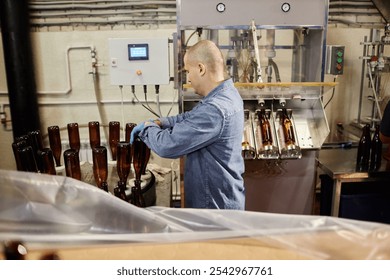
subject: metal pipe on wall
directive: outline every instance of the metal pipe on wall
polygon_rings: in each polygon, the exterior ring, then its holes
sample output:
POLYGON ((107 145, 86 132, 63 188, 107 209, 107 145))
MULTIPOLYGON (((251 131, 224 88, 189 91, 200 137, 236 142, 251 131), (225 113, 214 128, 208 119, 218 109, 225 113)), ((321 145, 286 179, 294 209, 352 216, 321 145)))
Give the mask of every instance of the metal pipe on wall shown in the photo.
POLYGON ((17 1, 11 0, 0 0, 0 15, 4 57, 10 104, 13 133, 14 138, 23 135, 32 130, 40 129, 40 121, 37 98, 31 45, 29 27, 28 0, 21 0, 17 1))

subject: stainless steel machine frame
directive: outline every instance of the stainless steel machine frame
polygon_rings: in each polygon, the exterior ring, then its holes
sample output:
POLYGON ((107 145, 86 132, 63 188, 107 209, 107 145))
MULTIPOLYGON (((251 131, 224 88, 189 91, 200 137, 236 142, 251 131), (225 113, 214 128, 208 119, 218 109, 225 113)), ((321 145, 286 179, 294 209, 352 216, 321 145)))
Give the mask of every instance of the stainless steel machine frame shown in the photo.
POLYGON ((385 56, 385 48, 390 45, 390 23, 387 23, 384 27, 384 33, 377 29, 371 29, 369 40, 366 35, 360 45, 363 45, 363 53, 361 57, 362 61, 362 69, 359 102, 359 108, 356 123, 351 123, 359 128, 359 132, 358 136, 360 137, 360 130, 365 124, 369 123, 374 130, 375 124, 379 124, 382 118, 382 113, 389 99, 389 98, 385 93, 385 89, 382 88, 382 75, 390 73, 390 57, 385 56))
POLYGON ((326 38, 328 15, 328 0, 297 0, 285 1, 263 0, 224 1, 218 0, 177 0, 177 33, 174 37, 175 44, 175 86, 179 92, 179 108, 181 112, 190 110, 200 98, 186 82, 185 72, 179 71, 183 66, 183 58, 187 45, 194 34, 212 40, 220 47, 227 61, 227 68, 244 101, 244 106, 253 127, 253 145, 257 155, 246 161, 245 183, 247 190, 246 210, 307 214, 311 213, 316 173, 315 158, 319 150, 329 133, 329 129, 322 102, 322 96, 325 85, 324 81, 326 49, 326 38), (261 108, 266 108, 278 149, 278 156, 265 157, 258 149, 259 143, 255 112, 261 108), (280 112, 284 108, 288 108, 296 136, 297 154, 285 154, 281 135, 280 112), (250 58, 251 74, 246 73, 244 67, 240 68, 238 56, 245 50, 250 58), (280 75, 275 56, 281 52, 289 57, 288 61, 282 61, 286 74, 280 75), (291 40, 287 43, 278 44, 275 38, 287 35, 291 40), (267 34, 265 43, 261 41, 263 32, 267 34), (265 65, 260 65, 265 61, 269 62, 265 65), (271 81, 275 75, 275 82, 271 81))

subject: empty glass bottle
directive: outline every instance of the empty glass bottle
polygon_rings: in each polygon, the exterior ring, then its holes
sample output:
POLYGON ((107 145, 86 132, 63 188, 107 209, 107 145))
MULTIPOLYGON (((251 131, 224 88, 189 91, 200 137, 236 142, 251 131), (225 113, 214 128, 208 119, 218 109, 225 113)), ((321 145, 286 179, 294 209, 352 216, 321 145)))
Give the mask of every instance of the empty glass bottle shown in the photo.
POLYGON ((131 133, 133 129, 137 124, 135 123, 126 123, 125 132, 125 140, 126 142, 130 142, 130 139, 131 133))
POLYGON ((117 156, 116 149, 117 149, 117 145, 120 140, 120 123, 117 121, 110 121, 109 124, 109 144, 111 152, 112 158, 115 162, 117 156))
POLYGON ((101 189, 107 192, 109 191, 108 187, 108 183, 105 181, 104 180, 101 184, 101 189))
POLYGON ((38 167, 36 163, 34 152, 31 146, 25 146, 27 147, 18 148, 17 151, 18 152, 21 165, 21 170, 24 171, 29 172, 33 172, 38 173, 39 171, 38 167))
POLYGON ((141 174, 145 175, 146 173, 146 168, 150 158, 151 152, 150 148, 145 144, 145 163, 143 164, 143 168, 141 172, 141 174))
POLYGON ((127 202, 128 202, 128 199, 125 192, 126 188, 126 184, 123 182, 119 181, 118 184, 118 186, 114 188, 114 195, 119 198, 127 202))
POLYGON ((39 171, 42 172, 43 172, 44 167, 43 166, 43 162, 42 162, 40 157, 38 157, 38 151, 42 150, 43 148, 43 143, 42 136, 40 130, 35 130, 28 132, 29 141, 33 151, 37 166, 39 171))
POLYGON ((56 173, 53 155, 52 150, 49 148, 43 148, 42 150, 38 151, 38 158, 39 156, 43 164, 43 169, 42 173, 50 174, 52 175, 56 175, 56 173))
POLYGON ((79 128, 78 123, 70 123, 66 125, 68 126, 67 127, 69 140, 69 144, 70 148, 75 150, 78 152, 80 149, 80 143, 79 128))
POLYGON ((117 144, 117 171, 119 179, 120 182, 127 183, 127 179, 130 172, 131 162, 131 147, 130 143, 125 141, 122 141, 117 144))
POLYGON ((356 163, 356 167, 357 171, 365 171, 367 170, 369 166, 370 154, 371 144, 370 125, 366 124, 363 128, 362 134, 359 142, 358 147, 356 163))
POLYGON ((97 121, 92 121, 88 123, 89 133, 89 140, 91 149, 92 149, 97 146, 99 146, 101 145, 100 136, 100 123, 97 121))
POLYGON ((79 154, 78 150, 74 149, 68 149, 64 151, 64 159, 66 174, 67 177, 70 177, 79 180, 81 180, 81 170, 79 158, 79 154))
POLYGON ((138 207, 146 207, 146 204, 143 196, 141 190, 141 185, 137 183, 136 184, 136 185, 131 188, 131 196, 130 203, 138 207))
POLYGON ((149 154, 150 156, 150 151, 148 147, 147 146, 141 139, 137 137, 134 141, 133 144, 133 165, 135 172, 135 178, 136 182, 141 180, 142 171, 146 169, 146 167, 148 156, 148 150, 149 150, 149 154))
POLYGON ((379 135, 380 129, 380 125, 376 125, 375 127, 375 131, 372 138, 371 143, 371 147, 370 166, 370 170, 377 170, 379 169, 381 165, 382 153, 382 142, 380 139, 379 135))
POLYGON ((146 169, 146 165, 150 155, 150 150, 147 146, 141 139, 137 137, 133 143, 133 163, 135 174, 134 187, 132 187, 132 198, 134 202, 133 204, 140 207, 145 207, 145 202, 143 196, 141 192, 141 179, 142 171, 146 169))
POLYGON ((93 159, 93 172, 95 180, 96 183, 99 188, 103 189, 103 182, 107 183, 108 173, 108 168, 107 151, 106 147, 102 146, 97 146, 92 149, 93 159))
POLYGON ((28 144, 26 140, 16 140, 16 141, 12 143, 12 147, 15 160, 16 164, 17 170, 22 171, 22 163, 19 156, 19 151, 17 150, 26 147, 27 147, 28 144))
POLYGON ((4 256, 6 260, 25 260, 25 258, 27 254, 27 249, 24 244, 20 241, 4 241, 3 244, 2 249, 4 256))
POLYGON ((58 126, 49 126, 48 128, 49 144, 53 154, 53 156, 55 160, 56 166, 61 166, 61 159, 62 147, 60 134, 60 130, 58 126))

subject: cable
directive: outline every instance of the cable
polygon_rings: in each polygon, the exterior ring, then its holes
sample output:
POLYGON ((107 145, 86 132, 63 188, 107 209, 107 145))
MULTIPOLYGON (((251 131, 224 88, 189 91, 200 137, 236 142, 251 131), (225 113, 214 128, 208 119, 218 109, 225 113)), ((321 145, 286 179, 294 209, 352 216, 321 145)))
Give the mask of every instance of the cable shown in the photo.
POLYGON ((131 91, 134 97, 137 101, 139 103, 146 109, 153 114, 158 117, 159 117, 154 111, 148 108, 148 107, 141 103, 137 96, 136 97, 135 91, 135 87, 133 84, 131 87, 132 90, 131 91))
POLYGON ((159 94, 159 87, 160 87, 159 85, 155 85, 156 101, 157 108, 158 112, 158 115, 161 117, 162 116, 160 103, 159 94))
POLYGON ((189 41, 195 33, 198 33, 199 38, 200 37, 202 33, 202 28, 197 28, 188 38, 185 43, 185 47, 187 47, 187 46, 189 42, 189 41))
POLYGON ((125 127, 126 127, 124 119, 124 102, 123 89, 123 85, 119 85, 120 90, 121 94, 121 107, 122 123, 122 127, 123 135, 125 135, 125 127))
MULTIPOLYGON (((332 94, 330 98, 324 106, 324 110, 333 98, 335 93, 335 87, 333 87, 332 94)), ((333 82, 336 82, 337 76, 337 74, 334 78, 333 82)))
POLYGON ((167 116, 169 116, 171 112, 171 110, 172 110, 175 103, 176 98, 178 94, 178 90, 174 90, 175 93, 173 98, 172 101, 170 108, 167 114, 167 116))
POLYGON ((147 107, 152 111, 154 111, 150 106, 147 99, 147 85, 143 85, 144 95, 145 100, 146 104, 147 107))

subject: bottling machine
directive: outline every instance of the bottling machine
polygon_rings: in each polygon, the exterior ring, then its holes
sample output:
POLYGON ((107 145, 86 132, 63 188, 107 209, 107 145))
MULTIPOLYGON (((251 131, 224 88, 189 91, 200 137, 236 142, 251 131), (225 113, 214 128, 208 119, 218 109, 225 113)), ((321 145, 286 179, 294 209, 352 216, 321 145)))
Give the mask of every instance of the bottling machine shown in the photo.
POLYGON ((186 48, 195 43, 197 39, 210 39, 220 47, 226 60, 226 68, 244 101, 245 117, 245 129, 243 133, 243 155, 246 160, 246 171, 244 177, 247 196, 246 209, 257 211, 307 214, 311 214, 316 174, 315 157, 329 133, 329 129, 322 101, 323 93, 333 87, 336 83, 324 83, 324 75, 329 71, 342 71, 343 48, 329 52, 326 61, 326 38, 328 14, 328 0, 292 0, 288 1, 254 0, 235 1, 231 0, 177 0, 177 34, 174 35, 175 85, 179 93, 179 108, 181 112, 191 109, 199 99, 187 82, 185 73, 179 71, 183 66, 183 58, 186 48))

